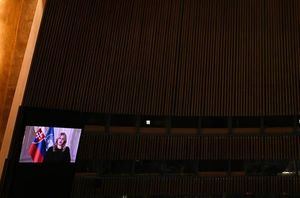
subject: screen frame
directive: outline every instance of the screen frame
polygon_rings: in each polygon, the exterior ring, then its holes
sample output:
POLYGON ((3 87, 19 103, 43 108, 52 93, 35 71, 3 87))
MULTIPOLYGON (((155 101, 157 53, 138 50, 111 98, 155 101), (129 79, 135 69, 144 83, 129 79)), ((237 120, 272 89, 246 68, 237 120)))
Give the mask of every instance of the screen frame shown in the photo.
MULTIPOLYGON (((51 150, 61 133, 65 133, 67 140, 66 147, 69 153, 70 159, 70 163, 75 163, 77 158, 78 149, 82 132, 81 128, 60 127, 44 126, 31 126, 27 125, 25 128, 19 159, 19 163, 44 163, 45 159, 44 158, 48 149, 52 146, 51 150), (40 157, 42 157, 41 161, 33 161, 32 156, 30 156, 29 151, 32 148, 39 150, 43 149, 43 153, 37 152, 40 157), (42 140, 33 143, 36 138, 34 133, 40 129, 42 133, 42 140), (52 129, 51 132, 52 136, 49 138, 47 133, 50 132, 50 128, 52 129), (47 138, 51 140, 48 146, 47 138)), ((54 154, 57 152, 48 152, 54 154)), ((60 152, 57 154, 60 155, 60 152)))

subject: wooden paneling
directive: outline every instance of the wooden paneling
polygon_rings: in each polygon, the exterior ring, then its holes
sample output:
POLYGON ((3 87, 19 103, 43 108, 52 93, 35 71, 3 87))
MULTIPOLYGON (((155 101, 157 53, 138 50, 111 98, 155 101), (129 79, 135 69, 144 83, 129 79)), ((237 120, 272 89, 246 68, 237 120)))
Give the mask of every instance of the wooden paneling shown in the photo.
POLYGON ((107 113, 157 115, 210 116, 239 116, 296 115, 300 114, 300 83, 299 4, 298 0, 233 0, 229 1, 209 0, 168 0, 164 1, 130 0, 104 0, 100 1, 86 0, 52 0, 47 3, 44 17, 23 104, 25 106, 107 113))
POLYGON ((4 136, 6 126, 11 108, 12 103, 22 63, 32 23, 35 10, 37 4, 37 0, 26 0, 22 1, 18 0, 2 0, 0 4, 0 35, 1 39, 0 46, 0 147, 4 136))

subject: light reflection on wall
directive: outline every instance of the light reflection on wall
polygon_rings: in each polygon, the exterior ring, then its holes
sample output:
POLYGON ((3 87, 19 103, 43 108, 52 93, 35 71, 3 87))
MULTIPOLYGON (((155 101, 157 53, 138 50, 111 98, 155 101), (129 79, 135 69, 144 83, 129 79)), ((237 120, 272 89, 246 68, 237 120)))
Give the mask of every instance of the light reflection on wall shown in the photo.
POLYGON ((5 106, 5 102, 7 98, 7 94, 9 83, 8 85, 9 80, 9 76, 11 72, 11 64, 16 41, 17 33, 18 26, 21 14, 22 8, 22 1, 18 0, 0 0, 0 36, 1 40, 0 45, 0 100, 0 142, 1 144, 5 126, 5 121, 7 116, 7 107, 5 106))
POLYGON ((13 98, 24 55, 25 50, 35 10, 37 4, 37 0, 0 0, 0 147, 2 142, 13 98))
MULTIPOLYGON (((28 75, 32 57, 43 13, 45 1, 41 0, 4 0, 9 2, 11 10, 5 10, 7 15, 2 18, 6 24, 11 24, 4 20, 12 17, 12 10, 19 12, 19 16, 17 25, 15 28, 15 32, 5 32, 5 36, 14 33, 15 41, 14 45, 9 47, 13 48, 11 59, 8 64, 3 66, 4 69, 9 68, 10 71, 8 79, 8 86, 5 87, 7 95, 5 96, 7 99, 4 104, 5 108, 6 119, 7 120, 1 119, 1 110, 0 113, 0 144, 2 142, 0 153, 0 178, 1 178, 5 160, 6 160, 8 154, 13 132, 19 106, 20 107, 23 96, 28 75), (2 123, 2 128, 1 123, 2 120, 6 121, 2 123), (14 10, 18 8, 20 10, 14 10)), ((4 48, 4 52, 6 53, 8 49, 4 48)), ((0 89, 0 98, 2 97, 0 89)), ((3 106, 0 102, 0 107, 3 106)), ((3 58, 6 60, 7 57, 3 58)))

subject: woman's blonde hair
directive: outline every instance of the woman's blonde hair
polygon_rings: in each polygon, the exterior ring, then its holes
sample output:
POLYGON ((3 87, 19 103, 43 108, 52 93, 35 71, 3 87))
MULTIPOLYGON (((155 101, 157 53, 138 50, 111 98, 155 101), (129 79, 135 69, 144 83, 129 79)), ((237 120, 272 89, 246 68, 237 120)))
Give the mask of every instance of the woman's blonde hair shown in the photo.
POLYGON ((62 145, 62 150, 64 151, 66 147, 65 146, 67 142, 67 137, 66 133, 63 132, 62 131, 56 139, 55 142, 53 149, 53 151, 57 150, 58 148, 57 149, 57 144, 59 137, 64 136, 64 138, 65 136, 64 141, 62 145))

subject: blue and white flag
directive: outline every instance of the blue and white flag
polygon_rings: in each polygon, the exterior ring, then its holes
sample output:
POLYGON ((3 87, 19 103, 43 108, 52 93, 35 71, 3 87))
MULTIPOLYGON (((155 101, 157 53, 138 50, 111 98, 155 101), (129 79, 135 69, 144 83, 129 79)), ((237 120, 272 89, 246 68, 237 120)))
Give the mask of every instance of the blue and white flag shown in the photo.
POLYGON ((47 150, 52 146, 54 145, 54 129, 53 127, 49 127, 49 128, 48 130, 45 138, 46 142, 46 150, 47 150))

